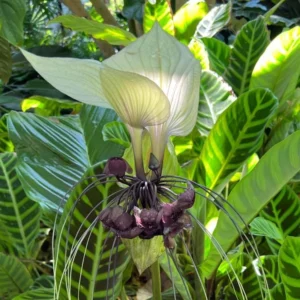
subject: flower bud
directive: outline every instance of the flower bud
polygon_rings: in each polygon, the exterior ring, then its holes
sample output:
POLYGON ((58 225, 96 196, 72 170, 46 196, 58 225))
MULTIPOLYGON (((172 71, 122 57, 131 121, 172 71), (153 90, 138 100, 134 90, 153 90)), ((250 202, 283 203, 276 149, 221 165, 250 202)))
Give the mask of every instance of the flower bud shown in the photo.
POLYGON ((132 170, 126 161, 122 158, 117 157, 113 157, 108 160, 105 166, 103 173, 107 175, 112 175, 118 177, 122 177, 124 176, 126 172, 131 173, 132 171, 132 170))

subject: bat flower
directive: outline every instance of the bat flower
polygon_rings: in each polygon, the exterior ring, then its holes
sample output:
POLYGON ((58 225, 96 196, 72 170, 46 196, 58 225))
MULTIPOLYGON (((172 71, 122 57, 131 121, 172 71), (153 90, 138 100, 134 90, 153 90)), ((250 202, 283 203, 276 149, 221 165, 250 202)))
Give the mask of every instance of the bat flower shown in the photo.
POLYGON ((101 63, 95 60, 66 58, 55 58, 41 57, 22 50, 24 55, 41 76, 56 88, 65 94, 83 103, 114 109, 129 130, 134 153, 136 174, 141 179, 146 180, 143 166, 142 151, 142 133, 146 128, 150 134, 152 147, 151 151, 161 165, 166 144, 170 135, 185 136, 193 129, 196 121, 199 96, 200 74, 200 66, 188 49, 174 38, 162 30, 156 22, 151 31, 140 38, 115 55, 101 63))

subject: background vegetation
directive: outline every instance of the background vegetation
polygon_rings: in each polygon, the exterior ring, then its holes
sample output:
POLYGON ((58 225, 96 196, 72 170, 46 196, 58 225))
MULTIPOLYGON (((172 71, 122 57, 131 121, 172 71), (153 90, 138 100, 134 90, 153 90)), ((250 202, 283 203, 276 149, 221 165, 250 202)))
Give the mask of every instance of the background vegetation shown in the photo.
MULTIPOLYGON (((0 299, 53 299, 53 236, 61 235, 59 221, 61 214, 69 216, 73 202, 91 181, 87 176, 100 173, 108 157, 126 155, 130 146, 128 135, 113 111, 81 104, 72 100, 55 89, 38 75, 20 53, 18 46, 42 56, 106 59, 149 30, 156 19, 163 29, 188 46, 202 66, 199 111, 196 127, 188 137, 172 139, 175 151, 168 159, 173 174, 179 174, 204 185, 228 199, 249 228, 226 206, 234 220, 249 236, 249 230, 254 235, 259 254, 252 250, 247 251, 231 220, 220 210, 208 203, 198 200, 191 213, 210 230, 215 227, 213 235, 230 260, 222 260, 208 235, 197 227, 187 235, 191 242, 192 257, 179 242, 174 261, 169 268, 166 255, 160 253, 163 299, 173 298, 172 281, 175 287, 178 299, 199 299, 199 288, 194 263, 207 283, 206 292, 214 299, 299 299, 300 287, 300 88, 300 2, 296 0, 204 1, 159 0, 155 1, 131 0, 105 2, 101 0, 82 1, 78 0, 0 0, 0 299), (262 290, 260 282, 263 276, 257 275, 257 264, 264 269, 269 291, 262 290), (240 292, 239 281, 243 286, 246 296, 240 292)), ((81 269, 82 281, 74 276, 70 285, 77 290, 71 299, 104 299, 113 293, 122 297, 151 297, 150 275, 147 264, 140 266, 146 257, 150 262, 158 259, 158 253, 131 253, 140 269, 135 266, 123 243, 116 249, 119 259, 115 273, 106 268, 96 270, 95 278, 91 276, 91 270, 99 265, 98 252, 90 251, 91 263, 84 263, 80 254, 76 255, 72 269, 81 269), (92 292, 90 285, 92 280, 99 281, 92 292), (110 282, 102 278, 113 278, 110 282)), ((79 211, 86 213, 111 191, 112 187, 98 187, 89 192, 85 203, 71 214, 74 228, 81 222, 79 211)), ((68 236, 72 242, 77 239, 77 231, 69 230, 68 236)), ((95 238, 102 245, 105 236, 97 233, 95 238)), ((93 242, 84 245, 88 251, 93 242)), ((56 250, 64 252, 62 247, 56 250)))

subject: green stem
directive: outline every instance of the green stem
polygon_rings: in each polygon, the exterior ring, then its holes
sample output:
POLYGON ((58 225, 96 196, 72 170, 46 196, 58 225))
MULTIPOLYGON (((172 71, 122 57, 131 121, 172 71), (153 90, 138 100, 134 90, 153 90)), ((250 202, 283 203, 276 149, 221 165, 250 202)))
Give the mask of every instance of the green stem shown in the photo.
POLYGON ((152 264, 151 269, 152 281, 152 285, 153 299, 157 300, 161 300, 162 299, 161 292, 161 283, 160 266, 158 260, 152 264))
MULTIPOLYGON (((197 266, 198 266, 202 263, 204 259, 205 245, 205 234, 203 230, 198 226, 194 226, 196 227, 193 230, 193 242, 195 246, 193 247, 193 251, 194 261, 196 265, 197 266)), ((205 299, 205 295, 206 291, 204 290, 205 286, 205 279, 202 275, 199 269, 198 270, 201 281, 199 280, 198 276, 195 276, 195 289, 196 299, 205 299)), ((197 218, 204 226, 206 222, 206 204, 204 201, 203 204, 197 211, 198 211, 197 218)))

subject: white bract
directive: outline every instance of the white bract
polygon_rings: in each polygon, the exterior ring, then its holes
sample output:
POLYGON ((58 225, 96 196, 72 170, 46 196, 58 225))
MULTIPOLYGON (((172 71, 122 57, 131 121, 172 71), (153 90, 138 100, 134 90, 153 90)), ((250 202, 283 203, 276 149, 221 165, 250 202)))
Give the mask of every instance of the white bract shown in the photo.
POLYGON ((162 162, 165 147, 170 135, 184 136, 191 132, 196 122, 198 108, 200 77, 200 64, 192 55, 187 47, 165 32, 156 23, 150 32, 144 35, 115 55, 101 63, 94 60, 67 58, 50 58, 37 56, 24 50, 22 52, 35 69, 50 83, 56 88, 65 94, 83 103, 109 108, 113 108, 127 126, 131 136, 135 159, 137 174, 143 176, 141 135, 144 128, 149 131, 152 143, 152 153, 162 162))

